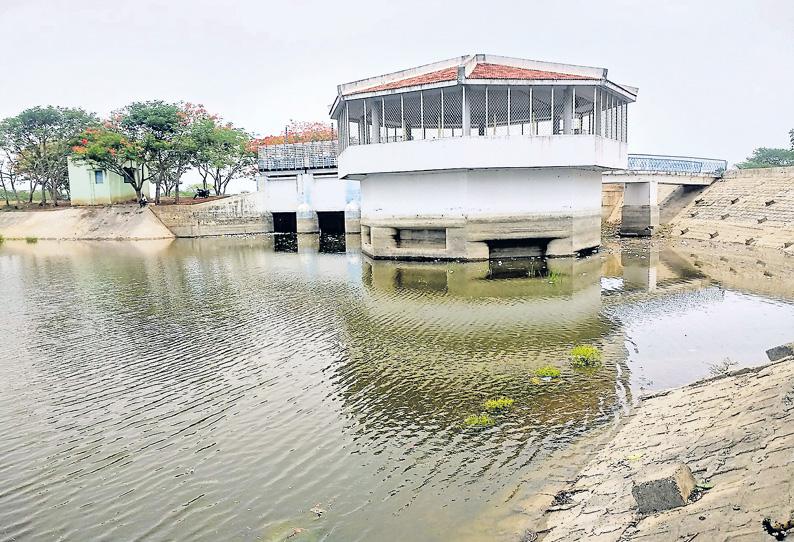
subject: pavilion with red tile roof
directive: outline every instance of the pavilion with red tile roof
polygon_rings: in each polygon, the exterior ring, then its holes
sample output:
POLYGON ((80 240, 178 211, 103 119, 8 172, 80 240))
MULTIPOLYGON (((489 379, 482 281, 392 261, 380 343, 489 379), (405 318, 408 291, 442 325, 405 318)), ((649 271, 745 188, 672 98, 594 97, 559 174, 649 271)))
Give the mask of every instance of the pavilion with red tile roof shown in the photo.
POLYGON ((487 259, 489 254, 524 250, 527 244, 541 244, 546 255, 570 255, 600 244, 600 171, 627 167, 628 105, 636 100, 637 88, 609 81, 607 69, 480 54, 454 58, 340 85, 329 115, 339 124, 339 178, 362 181, 362 250, 371 256, 393 258, 487 259), (420 205, 416 191, 423 193, 420 205))

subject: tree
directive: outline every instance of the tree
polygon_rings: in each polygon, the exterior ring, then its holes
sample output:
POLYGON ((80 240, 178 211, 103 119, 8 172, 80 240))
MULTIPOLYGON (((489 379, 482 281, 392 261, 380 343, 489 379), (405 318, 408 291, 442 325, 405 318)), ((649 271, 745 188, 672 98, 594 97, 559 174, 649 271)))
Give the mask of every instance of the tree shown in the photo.
POLYGON ((5 119, 0 124, 0 137, 7 152, 13 154, 16 172, 31 182, 31 202, 33 192, 38 185, 42 191, 42 204, 46 203, 47 190, 49 191, 53 205, 57 205, 58 193, 64 189, 68 192, 68 157, 72 151, 69 144, 72 139, 88 127, 98 123, 96 116, 83 110, 49 106, 44 108, 38 106, 24 111, 17 116, 5 119))
POLYGON ((336 138, 332 125, 321 122, 296 122, 292 121, 286 128, 284 133, 277 135, 272 135, 259 139, 255 140, 256 145, 272 145, 290 143, 300 143, 316 141, 330 141, 336 138))
POLYGON ((141 199, 143 184, 149 178, 142 156, 142 148, 137 142, 131 141, 124 135, 110 129, 114 126, 109 120, 103 128, 88 128, 72 141, 73 160, 79 163, 86 163, 101 169, 113 172, 123 177, 135 190, 137 200, 141 199))
POLYGON ((195 153, 195 148, 188 134, 183 111, 178 104, 171 104, 158 100, 145 102, 134 102, 117 114, 115 118, 124 134, 133 139, 140 147, 139 159, 150 172, 156 186, 155 201, 159 205, 161 192, 164 183, 170 181, 175 183, 178 198, 178 186, 180 177, 189 167, 195 153))
POLYGON ((193 164, 202 176, 204 189, 208 187, 208 177, 211 181, 216 195, 224 195, 231 179, 249 174, 254 170, 256 159, 256 147, 252 145, 253 138, 243 130, 235 127, 230 123, 225 123, 216 115, 209 115, 203 106, 186 103, 185 108, 185 121, 188 126, 196 152, 193 159, 193 164))
POLYGON ((764 168, 775 167, 794 166, 794 150, 790 150, 773 148, 757 148, 749 158, 744 162, 737 164, 737 168, 741 169, 764 168))

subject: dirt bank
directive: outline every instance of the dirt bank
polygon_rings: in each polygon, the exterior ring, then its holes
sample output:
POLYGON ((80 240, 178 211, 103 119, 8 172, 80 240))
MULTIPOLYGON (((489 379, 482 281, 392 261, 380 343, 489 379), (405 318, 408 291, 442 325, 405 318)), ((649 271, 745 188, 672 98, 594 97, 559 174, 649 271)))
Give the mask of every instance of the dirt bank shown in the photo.
POLYGON ((31 237, 42 239, 122 240, 174 238, 174 234, 147 208, 140 209, 137 205, 118 205, 110 207, 73 207, 43 211, 21 211, 0 213, 0 235, 8 239, 21 239, 31 237))

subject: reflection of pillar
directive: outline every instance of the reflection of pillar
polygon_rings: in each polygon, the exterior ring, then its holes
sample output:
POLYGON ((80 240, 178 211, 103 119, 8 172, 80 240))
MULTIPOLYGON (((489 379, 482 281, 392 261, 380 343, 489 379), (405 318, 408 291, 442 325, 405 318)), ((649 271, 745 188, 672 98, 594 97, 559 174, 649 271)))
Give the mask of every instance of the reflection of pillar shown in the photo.
POLYGON ((646 182, 626 182, 624 193, 624 203, 622 211, 621 235, 650 236, 659 225, 658 184, 655 180, 646 182))
POLYGON ((471 136, 471 116, 470 105, 471 99, 469 93, 466 92, 466 87, 463 87, 462 94, 463 98, 462 109, 462 126, 463 136, 471 136))
POLYGON ((344 209, 345 233, 350 234, 361 234, 361 211, 360 202, 361 198, 360 187, 360 182, 353 180, 345 180, 345 201, 346 205, 344 209))
POLYGON ((299 233, 297 236, 298 253, 316 253, 319 251, 320 239, 320 235, 316 233, 299 233))
POLYGON ((623 270, 624 288, 626 291, 637 290, 652 291, 656 289, 657 279, 657 267, 659 259, 659 252, 652 251, 641 255, 640 254, 624 253, 621 256, 623 270))
POLYGON ((371 115, 372 121, 372 134, 371 143, 380 143, 380 129, 381 121, 380 117, 381 111, 381 104, 377 102, 372 102, 370 106, 371 115))
POLYGON ((296 224, 298 233, 315 233, 319 232, 319 224, 317 215, 313 206, 313 199, 314 177, 312 173, 297 173, 297 180, 298 206, 296 210, 296 224))
POLYGON ((574 111, 573 98, 573 87, 565 87, 563 95, 563 133, 567 135, 572 134, 572 120, 574 111))

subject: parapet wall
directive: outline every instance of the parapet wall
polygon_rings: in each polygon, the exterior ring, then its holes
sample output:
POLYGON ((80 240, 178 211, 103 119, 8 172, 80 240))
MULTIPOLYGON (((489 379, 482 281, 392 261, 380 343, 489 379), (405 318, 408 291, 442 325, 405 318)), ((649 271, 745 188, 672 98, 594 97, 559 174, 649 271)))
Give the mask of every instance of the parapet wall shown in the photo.
POLYGON ((156 217, 149 208, 140 209, 137 205, 117 205, 105 207, 74 207, 58 209, 34 211, 9 211, 0 213, 0 235, 8 239, 21 239, 29 237, 40 239, 124 240, 173 238, 174 234, 156 217))
POLYGON ((727 171, 722 180, 714 183, 684 209, 671 223, 673 227, 672 234, 688 238, 738 243, 782 249, 794 253, 794 167, 727 171))
POLYGON ((152 211, 176 237, 194 237, 251 233, 265 233, 273 231, 272 216, 267 210, 266 197, 263 192, 253 192, 193 205, 151 207, 152 211))

